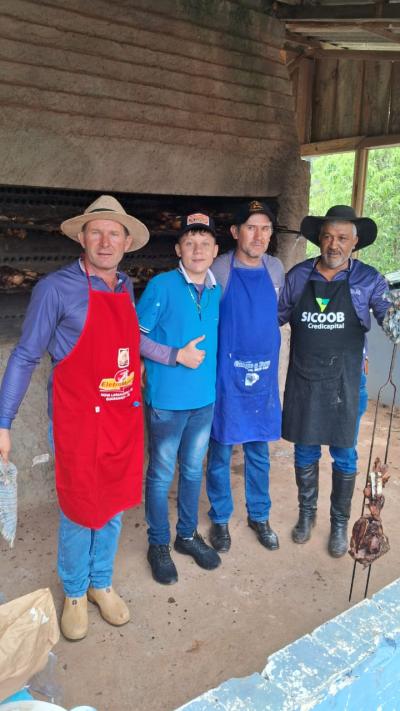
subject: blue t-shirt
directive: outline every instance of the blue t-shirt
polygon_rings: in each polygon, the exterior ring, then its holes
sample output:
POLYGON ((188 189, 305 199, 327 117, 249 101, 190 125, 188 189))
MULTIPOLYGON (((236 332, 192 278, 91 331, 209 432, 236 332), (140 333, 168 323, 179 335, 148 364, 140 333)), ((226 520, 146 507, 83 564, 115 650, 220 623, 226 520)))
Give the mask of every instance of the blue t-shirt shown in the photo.
POLYGON ((158 343, 177 348, 183 348, 190 340, 204 335, 205 339, 198 344, 198 348, 206 351, 206 357, 198 369, 191 369, 179 364, 175 367, 158 363, 145 358, 147 377, 145 395, 146 402, 154 408, 173 410, 197 409, 215 402, 216 361, 219 306, 221 291, 220 285, 206 286, 200 295, 193 284, 187 282, 181 272, 174 270, 157 276, 150 280, 137 306, 137 312, 141 331, 158 343))

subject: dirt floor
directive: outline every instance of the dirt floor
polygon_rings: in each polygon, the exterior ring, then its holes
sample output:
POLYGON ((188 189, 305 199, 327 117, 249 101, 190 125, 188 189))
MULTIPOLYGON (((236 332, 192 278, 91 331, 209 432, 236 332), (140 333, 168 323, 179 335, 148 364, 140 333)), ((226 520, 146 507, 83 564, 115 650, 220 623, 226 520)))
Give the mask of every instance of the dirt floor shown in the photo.
MULTIPOLYGON (((232 479, 236 509, 231 522, 232 548, 217 571, 204 572, 188 557, 172 553, 180 574, 177 585, 163 587, 153 581, 146 559, 146 530, 142 507, 126 513, 115 573, 115 586, 131 608, 132 619, 124 628, 113 628, 105 623, 94 606, 90 606, 90 630, 86 640, 74 643, 61 639, 54 649, 57 659, 57 679, 63 690, 63 706, 90 704, 100 711, 170 711, 230 677, 241 677, 263 669, 269 655, 349 607, 348 596, 353 563, 349 556, 337 560, 330 558, 326 551, 329 523, 330 461, 326 451, 322 459, 319 518, 311 541, 302 547, 291 542, 290 531, 296 518, 297 504, 292 464, 292 448, 287 442, 272 444, 271 490, 273 503, 271 523, 280 536, 280 550, 272 553, 262 548, 247 525, 243 495, 242 458, 240 449, 235 453, 232 479)), ((0 592, 9 600, 41 587, 51 587, 58 611, 62 605, 62 596, 56 573, 56 543, 57 513, 55 503, 21 512, 15 548, 10 551, 4 543, 0 544, 1 565, 0 592)), ((386 503, 383 513, 384 529, 390 539, 391 551, 373 565, 369 593, 373 593, 400 576, 400 434, 400 417, 398 412, 394 420, 389 460, 392 477, 386 490, 386 503)), ((352 522, 360 515, 375 403, 371 403, 363 420, 360 435, 360 470, 354 500, 352 522)), ((379 415, 375 454, 384 457, 389 409, 382 408, 379 415)), ((363 598, 366 574, 358 565, 352 605, 363 598)), ((208 535, 207 499, 204 493, 201 501, 199 531, 208 535)), ((171 494, 171 513, 175 515, 175 495, 171 494)))

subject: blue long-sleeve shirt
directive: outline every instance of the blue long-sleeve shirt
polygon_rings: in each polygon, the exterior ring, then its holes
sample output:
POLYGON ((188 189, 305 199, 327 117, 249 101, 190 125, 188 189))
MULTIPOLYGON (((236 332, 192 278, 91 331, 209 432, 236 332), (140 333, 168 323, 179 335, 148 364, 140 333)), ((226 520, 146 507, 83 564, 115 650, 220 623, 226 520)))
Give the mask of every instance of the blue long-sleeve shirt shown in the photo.
MULTIPOLYGON (((339 272, 334 276, 333 281, 339 281, 348 278, 351 297, 355 311, 361 323, 367 331, 371 329, 371 322, 370 309, 372 312, 380 325, 390 304, 384 296, 388 289, 388 285, 385 279, 375 268, 356 259, 350 259, 348 269, 339 272)), ((325 277, 315 269, 318 258, 304 261, 296 265, 287 273, 284 287, 280 297, 278 309, 279 322, 281 326, 290 321, 292 312, 299 300, 308 280, 326 281, 325 277)))
MULTIPOLYGON (((33 291, 23 326, 21 338, 12 352, 5 371, 0 390, 0 427, 9 429, 28 388, 34 370, 45 352, 49 353, 53 367, 71 352, 81 334, 86 318, 88 303, 88 285, 86 276, 79 259, 68 266, 50 274, 39 281, 33 291)), ((170 350, 141 335, 141 353, 147 357, 168 364, 170 350)), ((134 302, 133 288, 130 278, 120 271, 115 292, 128 291, 130 298, 134 302)), ((109 287, 100 277, 90 275, 91 285, 95 291, 109 291, 109 287)), ((48 385, 49 404, 48 409, 50 418, 52 413, 52 375, 48 385)))

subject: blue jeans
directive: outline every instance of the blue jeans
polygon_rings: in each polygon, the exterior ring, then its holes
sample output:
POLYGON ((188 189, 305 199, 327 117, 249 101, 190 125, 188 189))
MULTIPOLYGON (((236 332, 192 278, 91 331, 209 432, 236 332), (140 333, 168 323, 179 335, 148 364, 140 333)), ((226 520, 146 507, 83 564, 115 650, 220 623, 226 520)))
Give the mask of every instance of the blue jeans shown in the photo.
POLYGON ((178 511, 177 532, 179 536, 189 538, 197 527, 198 517, 198 508, 203 471, 202 467, 208 444, 213 416, 214 404, 205 407, 189 410, 171 410, 157 409, 149 406, 145 409, 148 429, 149 461, 146 478, 145 507, 149 544, 164 545, 170 542, 168 495, 174 476, 176 462, 178 459, 179 471, 177 506, 178 511))
POLYGON ((73 522, 60 511, 60 520, 58 546, 58 573, 63 585, 65 596, 77 598, 83 596, 89 587, 100 588, 111 587, 112 583, 114 560, 117 552, 120 533, 122 525, 122 514, 118 514, 111 519, 100 529, 90 529, 73 522))
MULTIPOLYGON (((269 449, 267 442, 248 442, 243 444, 244 458, 244 474, 246 507, 250 519, 254 521, 266 521, 269 517, 271 502, 269 494, 269 472, 270 468, 269 449)), ((227 523, 233 511, 233 503, 230 478, 230 465, 233 445, 222 444, 211 438, 209 448, 207 466, 207 492, 211 507, 208 514, 213 523, 223 524, 227 523)))
MULTIPOLYGON (((58 573, 66 596, 77 598, 85 595, 88 587, 101 588, 110 587, 112 583, 114 561, 117 550, 122 523, 122 514, 117 514, 100 529, 91 529, 72 522, 60 510, 60 517, 58 543, 58 573)), ((54 453, 53 422, 49 421, 48 438, 52 452, 54 453)))
MULTIPOLYGON (((366 411, 368 403, 367 381, 366 376, 362 374, 360 383, 359 406, 353 447, 349 448, 337 447, 329 447, 330 454, 333 460, 332 467, 335 471, 343 472, 345 474, 351 475, 357 472, 357 462, 358 456, 356 448, 360 422, 362 416, 366 411)), ((310 465, 319 460, 321 456, 321 445, 301 445, 295 444, 294 450, 295 466, 302 468, 310 465)))

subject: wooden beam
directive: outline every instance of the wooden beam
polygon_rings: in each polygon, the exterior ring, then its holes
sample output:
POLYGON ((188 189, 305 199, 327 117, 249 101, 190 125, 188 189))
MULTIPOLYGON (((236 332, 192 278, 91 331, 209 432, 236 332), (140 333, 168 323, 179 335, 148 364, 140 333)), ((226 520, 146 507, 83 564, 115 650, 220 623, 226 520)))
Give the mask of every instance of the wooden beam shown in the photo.
POLYGON ((309 33, 311 34, 329 32, 347 31, 352 32, 365 29, 365 28, 374 29, 390 30, 390 27, 400 27, 400 20, 391 22, 385 21, 380 22, 375 20, 374 22, 358 20, 350 22, 333 19, 329 22, 286 20, 285 24, 289 32, 305 34, 309 33))
MULTIPOLYGON (((321 5, 315 6, 305 5, 288 8, 285 10, 281 7, 279 14, 281 19, 285 21, 293 20, 315 20, 317 21, 330 20, 334 17, 336 23, 342 20, 377 20, 376 13, 376 5, 372 4, 349 4, 342 5, 321 5)), ((400 5, 392 3, 390 5, 385 3, 382 8, 382 12, 379 19, 390 21, 395 21, 400 19, 400 5)))
POLYGON ((316 49, 312 52, 316 58, 323 59, 329 58, 344 59, 358 61, 400 61, 400 52, 386 51, 355 50, 337 49, 316 49))
MULTIPOLYGON (((293 34, 287 31, 285 35, 285 40, 290 43, 310 47, 317 49, 323 49, 324 45, 320 42, 316 40, 310 39, 301 35, 293 34)), ((328 44, 330 43, 325 43, 328 44)))
POLYGON ((384 37, 386 39, 395 44, 400 44, 400 33, 395 33, 389 29, 377 27, 376 24, 371 25, 366 23, 362 26, 364 30, 376 36, 384 37))
POLYGON ((374 136, 369 137, 365 137, 359 147, 362 148, 372 149, 375 148, 385 148, 398 147, 400 144, 400 134, 394 134, 390 135, 374 136))
POLYGON ((300 143, 305 143, 310 139, 311 123, 312 90, 313 86, 314 68, 314 62, 306 58, 302 58, 298 70, 296 93, 296 116, 297 130, 300 143))
POLYGON ((347 152, 356 150, 364 138, 363 136, 356 136, 358 137, 342 138, 323 141, 300 145, 300 153, 301 157, 312 157, 320 155, 347 152))
POLYGON ((355 157, 353 177, 352 198, 352 206, 355 210, 357 215, 362 215, 364 204, 367 174, 368 160, 368 150, 364 148, 356 150, 355 157))
POLYGON ((303 158, 329 154, 339 153, 359 150, 363 149, 384 148, 400 146, 400 134, 392 134, 394 135, 372 136, 368 137, 364 136, 355 136, 351 137, 334 139, 305 144, 300 145, 300 154, 303 158))

